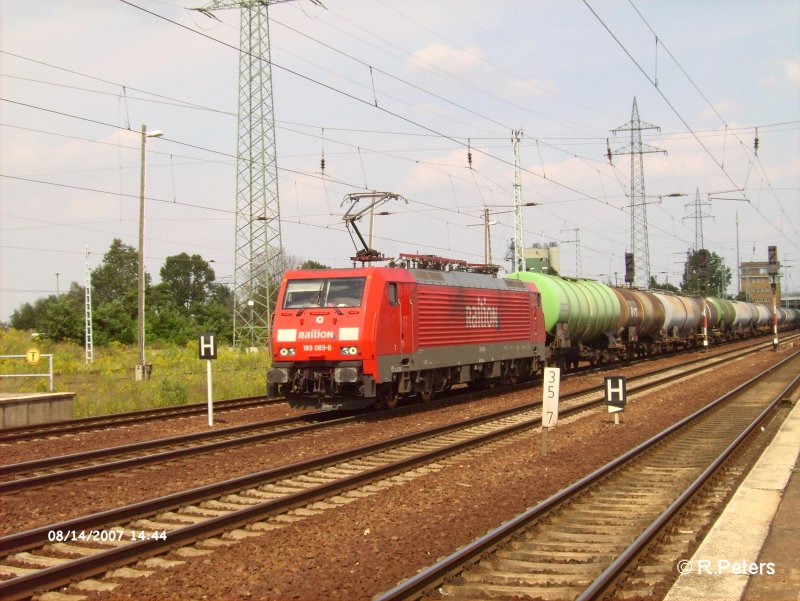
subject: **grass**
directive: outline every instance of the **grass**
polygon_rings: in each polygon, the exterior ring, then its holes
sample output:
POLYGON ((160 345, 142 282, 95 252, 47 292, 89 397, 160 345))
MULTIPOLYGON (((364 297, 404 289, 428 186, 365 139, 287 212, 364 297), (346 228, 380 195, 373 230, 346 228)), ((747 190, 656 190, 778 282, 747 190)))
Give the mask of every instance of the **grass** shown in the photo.
MULTIPOLYGON (((184 346, 161 344, 149 346, 146 351, 147 362, 153 365, 152 378, 141 382, 134 381, 134 366, 138 361, 137 348, 116 343, 94 349, 94 361, 87 365, 84 358, 84 349, 73 343, 61 343, 48 340, 32 340, 30 332, 12 330, 0 331, 0 355, 24 355, 29 348, 36 347, 43 354, 53 354, 54 390, 58 392, 75 392, 73 416, 80 417, 199 402, 204 402, 207 397, 206 361, 198 359, 198 342, 193 341, 184 346)), ((213 383, 213 396, 215 400, 264 394, 266 388, 266 371, 269 364, 268 352, 252 353, 220 347, 217 360, 212 361, 213 383)), ((43 357, 37 365, 28 365, 24 359, 0 359, 0 393, 33 392, 47 392, 50 384, 47 377, 9 378, 4 374, 45 373, 48 369, 47 359, 43 357)))

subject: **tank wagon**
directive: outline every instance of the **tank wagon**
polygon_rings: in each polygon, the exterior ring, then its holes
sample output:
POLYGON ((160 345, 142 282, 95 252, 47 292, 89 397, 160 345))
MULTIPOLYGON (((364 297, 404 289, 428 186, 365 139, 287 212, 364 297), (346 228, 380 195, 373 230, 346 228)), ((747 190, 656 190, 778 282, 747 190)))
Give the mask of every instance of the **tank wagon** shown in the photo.
POLYGON ((400 397, 414 395, 428 401, 436 391, 445 390, 454 384, 489 385, 495 382, 519 380, 537 372, 546 360, 544 321, 539 291, 532 285, 476 273, 376 267, 348 269, 287 271, 280 287, 274 317, 272 340, 273 365, 267 376, 272 393, 278 385, 293 406, 337 407, 394 406, 400 397))
MULTIPOLYGON (((548 363, 566 368, 576 367, 581 361, 593 364, 607 363, 622 359, 652 355, 770 332, 772 325, 772 310, 767 305, 733 301, 712 297, 687 296, 661 291, 649 291, 608 286, 593 280, 573 279, 533 272, 510 273, 507 278, 531 283, 541 292, 547 338, 548 363)), ((778 324, 787 327, 800 323, 800 310, 783 309, 778 312, 778 324)))
MULTIPOLYGON (((284 393, 293 407, 358 408, 372 405, 394 407, 400 398, 416 395, 424 401, 453 385, 489 386, 499 382, 512 382, 536 375, 545 364, 574 369, 579 363, 604 364, 640 356, 650 356, 773 331, 772 307, 712 297, 699 297, 608 286, 597 281, 565 278, 531 272, 510 273, 506 278, 471 272, 385 267, 289 271, 283 277, 274 313, 271 345, 273 365, 268 374, 268 393, 284 393)), ((780 309, 777 315, 779 329, 800 325, 800 309, 780 309)))

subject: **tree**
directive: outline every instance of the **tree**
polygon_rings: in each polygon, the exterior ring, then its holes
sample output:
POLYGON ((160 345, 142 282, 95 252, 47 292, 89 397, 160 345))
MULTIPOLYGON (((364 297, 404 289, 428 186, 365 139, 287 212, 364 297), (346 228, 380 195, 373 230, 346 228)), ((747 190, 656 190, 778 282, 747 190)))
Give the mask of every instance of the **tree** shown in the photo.
POLYGON ((659 283, 655 276, 651 275, 650 279, 649 288, 652 290, 660 290, 678 293, 679 289, 675 286, 667 282, 659 283))
MULTIPOLYGON (((19 308, 15 310, 10 319, 10 323, 11 327, 21 330, 35 330, 38 312, 37 307, 26 302, 19 308)), ((39 299, 38 303, 44 299, 39 299)))
MULTIPOLYGON (((137 340, 137 319, 135 313, 131 315, 130 309, 131 299, 129 293, 127 298, 118 298, 99 305, 93 312, 93 334, 95 343, 103 345, 113 341, 117 341, 123 344, 134 344, 137 340)), ((133 296, 135 308, 135 290, 133 296)))
MULTIPOLYGON (((138 288, 138 253, 133 247, 125 244, 119 239, 115 238, 99 266, 92 271, 92 290, 94 343, 106 344, 114 340, 128 345, 135 343, 137 338, 138 288)), ((146 274, 145 287, 149 284, 150 278, 146 274)))
MULTIPOLYGON (((115 238, 103 258, 103 262, 92 273, 93 305, 98 307, 103 304, 124 297, 128 293, 133 292, 133 298, 136 299, 138 286, 138 253, 133 247, 123 244, 121 240, 115 238)), ((149 284, 150 279, 147 275, 144 283, 149 284)), ((134 306, 134 314, 137 307, 134 306)))
MULTIPOLYGON (((162 282, 152 288, 146 275, 146 330, 147 342, 159 340, 183 345, 202 331, 214 331, 223 339, 231 339, 232 332, 233 295, 228 287, 215 283, 215 274, 209 263, 196 254, 181 253, 167 258, 160 271, 162 282)), ((94 344, 101 345, 115 341, 125 344, 134 344, 137 340, 138 284, 138 255, 135 249, 115 238, 100 265, 92 272, 93 294, 93 324, 94 344)), ((85 289, 73 281, 67 293, 38 299, 32 304, 26 303, 13 312, 10 322, 13 328, 38 331, 55 340, 72 340, 82 345, 84 338, 85 289)))
POLYGON ((175 305, 182 308, 187 313, 191 311, 193 306, 205 303, 210 297, 215 276, 215 272, 205 260, 198 254, 189 255, 185 252, 174 256, 167 257, 160 273, 162 282, 157 286, 169 291, 175 305))
POLYGON ((681 285, 681 292, 688 294, 707 294, 723 297, 732 279, 731 270, 725 266, 723 258, 714 252, 708 252, 705 269, 708 277, 702 278, 701 264, 704 260, 703 255, 700 251, 691 251, 685 263, 683 278, 681 285), (704 280, 708 283, 704 290, 702 285, 704 280))
POLYGON ((49 297, 52 301, 47 303, 44 313, 37 325, 37 329, 45 333, 49 338, 59 341, 71 340, 79 344, 83 342, 85 334, 84 307, 84 288, 72 281, 69 292, 65 294, 49 297))
POLYGON ((299 269, 302 270, 328 269, 331 267, 320 263, 313 260, 307 260, 300 265, 299 269))
POLYGON ((232 335, 232 294, 226 286, 214 282, 215 274, 209 263, 197 254, 189 256, 186 252, 167 258, 160 272, 162 282, 152 288, 149 298, 148 309, 149 337, 156 339, 182 344, 194 338, 198 333, 206 331, 215 332, 222 339, 230 339, 232 335))
POLYGON ((51 295, 47 297, 37 299, 33 305, 26 303, 12 314, 10 322, 13 328, 32 330, 42 333, 48 338, 58 341, 71 340, 81 344, 84 337, 84 288, 72 281, 69 291, 60 295, 51 295))

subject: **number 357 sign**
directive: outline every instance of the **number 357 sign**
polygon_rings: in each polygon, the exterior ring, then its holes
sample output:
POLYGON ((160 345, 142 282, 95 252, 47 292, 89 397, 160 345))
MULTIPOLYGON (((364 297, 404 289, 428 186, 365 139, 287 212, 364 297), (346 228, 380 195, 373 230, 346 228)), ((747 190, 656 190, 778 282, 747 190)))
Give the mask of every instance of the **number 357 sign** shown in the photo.
POLYGON ((545 367, 544 370, 542 418, 542 426, 546 428, 554 427, 557 423, 558 419, 558 407, 560 376, 560 369, 552 367, 545 367))

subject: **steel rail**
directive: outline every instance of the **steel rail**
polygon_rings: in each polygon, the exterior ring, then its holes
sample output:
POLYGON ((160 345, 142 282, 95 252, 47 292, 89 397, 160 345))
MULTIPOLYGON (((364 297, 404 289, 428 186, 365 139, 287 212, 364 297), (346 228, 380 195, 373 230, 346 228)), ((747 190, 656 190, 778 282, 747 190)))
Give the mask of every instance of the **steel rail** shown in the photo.
MULTIPOLYGON (((152 540, 139 541, 38 571, 32 574, 0 582, 0 596, 9 600, 23 598, 42 588, 53 588, 131 561, 135 558, 156 554, 169 547, 195 541, 274 513, 311 502, 440 458, 514 434, 541 423, 541 418, 535 418, 467 439, 454 444, 420 454, 274 500, 261 503, 192 525, 170 530, 167 542, 152 540)), ((0 546, 15 552, 41 545, 49 531, 86 530, 171 509, 186 503, 193 503, 280 478, 338 463, 432 436, 486 421, 483 415, 423 432, 414 433, 349 450, 329 457, 319 458, 173 494, 0 538, 0 546)), ((597 404, 593 401, 567 409, 563 414, 567 415, 585 410, 587 405, 597 404)))
POLYGON ((616 558, 608 568, 589 585, 576 601, 588 601, 599 599, 610 584, 620 577, 627 567, 648 545, 656 536, 717 471, 720 467, 764 420, 786 396, 792 390, 800 383, 799 373, 768 405, 719 455, 670 505, 635 541, 616 558))
POLYGON ((80 453, 0 466, 0 474, 6 475, 54 467, 65 464, 105 458, 136 452, 240 434, 259 429, 278 428, 264 432, 231 438, 188 447, 173 449, 151 454, 95 464, 57 472, 13 480, 0 483, 0 494, 4 494, 107 472, 138 467, 152 463, 161 462, 200 453, 209 453, 237 446, 257 443, 284 436, 292 436, 354 420, 356 416, 335 417, 339 412, 323 411, 296 417, 290 417, 221 429, 208 432, 202 432, 88 451, 80 453), (316 417, 322 420, 293 427, 282 427, 293 423, 307 421, 316 417))
MULTIPOLYGON (((799 351, 743 383, 724 395, 613 460, 486 534, 387 591, 374 597, 372 601, 396 601, 419 598, 424 592, 440 584, 448 577, 497 547, 513 536, 517 532, 566 501, 576 496, 623 465, 629 462, 693 421, 713 410, 732 397, 744 391, 800 355, 799 351)), ((782 392, 775 403, 784 397, 782 392)))
MULTIPOLYGON (((184 448, 174 449, 142 456, 112 461, 0 483, 0 493, 10 493, 107 472, 138 467, 148 464, 167 461, 195 454, 212 452, 247 444, 253 444, 284 436, 290 436, 355 420, 357 416, 333 417, 345 411, 336 410, 317 412, 301 416, 250 424, 207 432, 196 433, 62 456, 0 466, 0 474, 11 474, 53 467, 79 461, 92 460, 161 447, 176 445, 290 423, 307 419, 331 417, 332 419, 312 424, 261 433, 184 448)), ((685 362, 679 365, 666 367, 632 377, 631 381, 652 377, 657 374, 670 372, 696 364, 700 365, 683 373, 687 375, 709 368, 707 362, 714 364, 727 361, 730 354, 736 358, 759 351, 762 344, 746 349, 735 349, 708 357, 702 357, 685 362)), ((442 400, 435 404, 430 403, 370 414, 369 420, 385 414, 396 415, 400 412, 417 412, 455 402, 464 402, 507 391, 496 390, 473 392, 442 400)), ((594 386, 566 394, 562 397, 563 401, 602 391, 603 386, 594 386)), ((541 405, 540 400, 510 408, 511 411, 527 411, 541 405)), ((507 415, 508 409, 495 413, 485 414, 484 419, 491 420, 507 415)), ((633 393, 659 383, 629 388, 629 392, 633 393)), ((531 383, 523 383, 510 388, 522 389, 531 387, 531 383)))
MULTIPOLYGON (((58 435, 108 427, 114 427, 147 422, 168 417, 179 417, 205 414, 207 410, 207 402, 139 410, 134 411, 50 422, 43 424, 7 427, 0 429, 0 443, 9 442, 56 434, 58 435)), ((230 411, 262 405, 267 405, 283 403, 286 399, 280 398, 269 399, 264 394, 255 396, 215 401, 215 411, 230 411)))
MULTIPOLYGON (((0 597, 9 601, 24 598, 44 588, 51 589, 129 562, 134 559, 159 553, 172 546, 196 541, 277 512, 331 496, 372 481, 511 435, 535 425, 541 419, 534 419, 461 441, 457 443, 423 453, 274 500, 255 505, 195 524, 168 531, 168 541, 148 540, 140 541, 105 551, 9 580, 0 582, 0 597)), ((245 488, 316 469, 445 433, 484 421, 479 417, 436 428, 435 435, 428 431, 406 435, 339 453, 325 458, 319 458, 169 495, 0 538, 0 547, 17 552, 41 545, 50 531, 84 531, 100 526, 142 517, 233 492, 245 488)), ((583 407, 575 407, 572 412, 581 411, 583 407)))
MULTIPOLYGON (((8 427, 0 429, 0 443, 3 443, 51 435, 58 435, 86 431, 94 429, 115 427, 147 422, 168 417, 178 417, 204 414, 208 409, 205 402, 151 409, 145 409, 129 412, 64 420, 45 424, 8 427)), ((285 397, 269 399, 264 395, 254 395, 256 396, 222 400, 215 403, 216 410, 228 411, 261 405, 279 404, 285 402, 285 397)), ((590 373, 595 370, 622 367, 662 358, 663 355, 656 357, 643 357, 634 361, 625 361, 601 367, 582 368, 570 373, 579 374, 590 373)), ((699 349, 686 349, 690 352, 699 349)))

